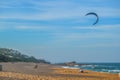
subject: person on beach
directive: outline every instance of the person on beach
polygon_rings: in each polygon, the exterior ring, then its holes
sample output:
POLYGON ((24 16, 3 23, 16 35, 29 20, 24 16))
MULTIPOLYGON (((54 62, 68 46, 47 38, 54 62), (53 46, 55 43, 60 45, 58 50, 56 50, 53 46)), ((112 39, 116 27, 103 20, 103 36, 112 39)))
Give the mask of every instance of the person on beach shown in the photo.
POLYGON ((37 69, 38 67, 37 63, 34 67, 34 69, 37 69))
POLYGON ((0 71, 2 71, 2 65, 0 65, 0 71))
POLYGON ((80 69, 80 73, 83 73, 84 71, 80 69))

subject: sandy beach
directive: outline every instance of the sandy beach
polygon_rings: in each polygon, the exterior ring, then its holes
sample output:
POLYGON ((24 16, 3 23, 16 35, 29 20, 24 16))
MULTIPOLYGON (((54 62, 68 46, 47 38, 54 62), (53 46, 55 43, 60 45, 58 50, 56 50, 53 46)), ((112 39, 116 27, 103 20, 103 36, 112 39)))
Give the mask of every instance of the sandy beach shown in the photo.
POLYGON ((118 80, 118 74, 117 74, 104 73, 96 72, 85 70, 84 73, 80 73, 79 70, 80 69, 70 69, 62 68, 59 66, 52 65, 48 64, 43 64, 41 63, 37 64, 37 68, 35 68, 36 64, 34 63, 24 63, 18 62, 20 63, 0 63, 0 66, 1 64, 3 68, 1 72, 0 70, 0 80, 118 80))

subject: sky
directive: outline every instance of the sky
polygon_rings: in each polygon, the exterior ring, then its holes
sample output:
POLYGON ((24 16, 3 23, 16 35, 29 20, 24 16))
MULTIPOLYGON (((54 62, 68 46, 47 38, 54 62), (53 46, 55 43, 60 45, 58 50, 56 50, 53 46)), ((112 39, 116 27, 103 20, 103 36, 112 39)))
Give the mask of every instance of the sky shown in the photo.
POLYGON ((38 58, 47 60, 54 63, 61 62, 77 61, 78 62, 120 62, 120 57, 119 59, 120 53, 120 7, 119 2, 120 4, 120 0, 0 0, 0 47, 3 48, 11 48, 19 51, 24 54, 37 57, 38 58), (91 25, 95 22, 96 18, 94 15, 85 16, 88 12, 93 12, 97 13, 99 17, 99 22, 95 25, 91 25))

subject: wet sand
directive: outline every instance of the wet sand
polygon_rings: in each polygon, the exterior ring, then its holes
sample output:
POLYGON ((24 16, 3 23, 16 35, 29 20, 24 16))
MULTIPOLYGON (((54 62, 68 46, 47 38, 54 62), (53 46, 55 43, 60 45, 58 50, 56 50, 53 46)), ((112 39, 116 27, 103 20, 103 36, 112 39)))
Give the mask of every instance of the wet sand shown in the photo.
POLYGON ((84 73, 80 73, 79 70, 80 69, 70 69, 60 68, 60 66, 51 65, 47 64, 41 64, 43 63, 37 64, 37 67, 36 69, 35 66, 36 64, 34 63, 0 63, 3 67, 3 69, 0 73, 0 80, 118 80, 118 74, 103 73, 90 71, 85 70, 84 73))

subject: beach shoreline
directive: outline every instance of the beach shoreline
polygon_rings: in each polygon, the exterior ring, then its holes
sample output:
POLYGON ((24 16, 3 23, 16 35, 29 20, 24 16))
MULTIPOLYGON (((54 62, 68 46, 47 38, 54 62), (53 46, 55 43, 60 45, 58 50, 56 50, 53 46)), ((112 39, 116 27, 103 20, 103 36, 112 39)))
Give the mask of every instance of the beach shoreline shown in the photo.
POLYGON ((105 73, 97 72, 86 70, 85 69, 83 73, 80 73, 79 69, 75 69, 63 68, 62 67, 57 65, 45 64, 41 63, 37 64, 38 66, 36 70, 34 67, 36 64, 37 63, 25 63, 19 62, 21 63, 0 63, 3 67, 3 69, 4 70, 0 71, 0 79, 5 80, 11 80, 9 79, 13 80, 17 79, 18 80, 20 79, 25 80, 118 80, 118 74, 105 73))

